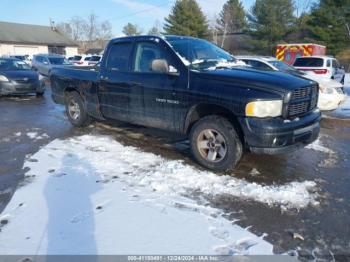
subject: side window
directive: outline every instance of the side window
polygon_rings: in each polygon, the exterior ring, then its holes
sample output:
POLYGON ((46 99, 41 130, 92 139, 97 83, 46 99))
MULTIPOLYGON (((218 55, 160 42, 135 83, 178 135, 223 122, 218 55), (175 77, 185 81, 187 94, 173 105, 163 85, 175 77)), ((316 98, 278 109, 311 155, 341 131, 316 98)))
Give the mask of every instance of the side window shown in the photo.
POLYGON ((334 59, 333 62, 333 67, 336 68, 340 68, 340 65, 338 61, 334 59))
POLYGON ((243 60, 243 62, 244 62, 248 65, 253 67, 252 61, 250 60, 243 60))
POLYGON ((126 43, 117 43, 110 47, 109 54, 107 60, 106 69, 112 71, 121 71, 123 72, 128 71, 128 67, 130 58, 130 56, 132 49, 132 43, 128 42, 124 42, 126 43))
POLYGON ((271 68, 267 65, 259 61, 253 60, 249 60, 249 63, 248 64, 252 66, 252 67, 256 69, 267 70, 272 70, 272 68, 271 68))
POLYGON ((331 67, 332 65, 331 64, 331 60, 327 60, 327 67, 331 67))
POLYGON ((141 42, 143 43, 138 43, 137 45, 134 62, 133 67, 133 71, 138 72, 145 72, 149 73, 153 72, 152 68, 152 64, 154 60, 165 60, 169 66, 170 64, 171 66, 171 62, 165 47, 163 47, 154 43, 148 42, 141 42))

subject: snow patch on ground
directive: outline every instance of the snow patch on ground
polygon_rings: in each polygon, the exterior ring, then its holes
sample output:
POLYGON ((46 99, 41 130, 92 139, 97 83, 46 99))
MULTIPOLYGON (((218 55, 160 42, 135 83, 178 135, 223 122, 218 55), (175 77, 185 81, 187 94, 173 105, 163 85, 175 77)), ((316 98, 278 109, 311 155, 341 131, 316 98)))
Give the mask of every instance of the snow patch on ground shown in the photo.
POLYGON ((335 154, 335 152, 327 147, 321 142, 321 138, 318 138, 315 142, 305 147, 308 149, 310 149, 316 151, 322 152, 328 154, 335 154))
POLYGON ((326 146, 322 141, 324 139, 323 136, 321 136, 313 143, 307 146, 306 148, 312 150, 324 153, 324 154, 328 154, 326 158, 322 158, 321 162, 318 165, 318 167, 326 168, 330 168, 335 166, 337 164, 338 160, 338 154, 326 146))
POLYGON ((347 98, 345 102, 341 105, 340 104, 339 108, 332 112, 331 115, 336 117, 345 118, 347 119, 350 118, 350 74, 346 74, 344 88, 345 94, 347 94, 347 98))
POLYGON ((26 135, 31 139, 36 140, 40 140, 45 139, 50 137, 45 133, 44 133, 40 135, 39 134, 38 132, 28 132, 26 135))
POLYGON ((225 219, 221 211, 210 207, 201 195, 217 195, 223 194, 287 208, 302 208, 312 204, 317 204, 316 195, 309 191, 314 191, 316 184, 312 182, 295 182, 280 186, 265 186, 228 176, 219 176, 212 173, 198 170, 179 161, 170 161, 150 153, 143 152, 133 147, 124 146, 109 137, 86 135, 66 140, 55 140, 31 157, 37 161, 26 161, 25 166, 30 170, 25 176, 32 182, 18 189, 3 213, 9 220, 0 233, 0 254, 227 254, 272 254, 272 246, 259 237, 225 219), (198 196, 195 202, 191 197, 194 193, 198 196))

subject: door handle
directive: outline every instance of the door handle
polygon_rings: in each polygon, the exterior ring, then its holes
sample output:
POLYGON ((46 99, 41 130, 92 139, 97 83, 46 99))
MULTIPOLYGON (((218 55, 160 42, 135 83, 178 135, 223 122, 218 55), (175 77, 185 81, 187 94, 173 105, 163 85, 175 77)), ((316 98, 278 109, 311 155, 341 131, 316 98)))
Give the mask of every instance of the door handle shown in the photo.
POLYGON ((100 79, 103 80, 108 80, 110 79, 106 76, 101 76, 100 79))

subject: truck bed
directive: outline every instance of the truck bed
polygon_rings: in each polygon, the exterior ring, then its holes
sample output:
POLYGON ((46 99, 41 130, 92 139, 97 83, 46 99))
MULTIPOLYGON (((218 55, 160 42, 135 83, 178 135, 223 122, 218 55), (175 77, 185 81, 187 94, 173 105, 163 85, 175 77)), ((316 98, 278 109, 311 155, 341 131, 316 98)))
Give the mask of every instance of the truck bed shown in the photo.
POLYGON ((54 68, 51 73, 50 79, 52 91, 52 97, 56 103, 64 104, 64 92, 68 89, 73 87, 78 89, 77 91, 81 90, 81 87, 85 86, 89 86, 90 88, 96 84, 99 76, 99 72, 93 69, 93 67, 68 67, 66 68, 54 68))

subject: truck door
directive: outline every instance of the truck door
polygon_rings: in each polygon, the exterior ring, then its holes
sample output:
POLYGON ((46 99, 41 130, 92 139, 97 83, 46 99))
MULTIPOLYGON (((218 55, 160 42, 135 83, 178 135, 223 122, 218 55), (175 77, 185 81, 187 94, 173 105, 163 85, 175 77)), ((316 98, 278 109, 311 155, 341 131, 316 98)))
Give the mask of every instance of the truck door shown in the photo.
POLYGON ((107 56, 106 60, 102 62, 100 77, 99 88, 98 92, 101 111, 104 117, 118 120, 127 121, 129 118, 129 101, 130 85, 129 81, 130 73, 129 67, 130 63, 130 58, 133 46, 133 42, 129 41, 113 43, 109 48, 105 55, 107 56))
POLYGON ((154 40, 155 41, 140 41, 136 42, 134 51, 132 69, 130 96, 130 110, 131 118, 137 119, 137 122, 142 123, 148 126, 171 130, 175 129, 175 112, 180 105, 180 101, 175 100, 175 91, 178 85, 180 85, 181 79, 179 75, 175 73, 176 69, 174 63, 167 47, 158 41, 154 40), (156 71, 152 70, 152 62, 155 60, 165 60, 173 73, 156 71))

